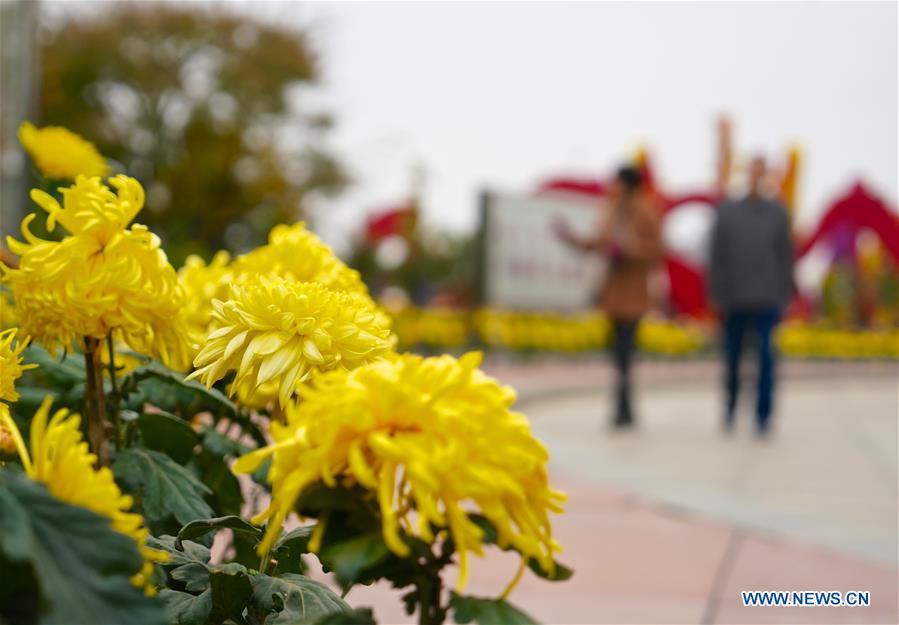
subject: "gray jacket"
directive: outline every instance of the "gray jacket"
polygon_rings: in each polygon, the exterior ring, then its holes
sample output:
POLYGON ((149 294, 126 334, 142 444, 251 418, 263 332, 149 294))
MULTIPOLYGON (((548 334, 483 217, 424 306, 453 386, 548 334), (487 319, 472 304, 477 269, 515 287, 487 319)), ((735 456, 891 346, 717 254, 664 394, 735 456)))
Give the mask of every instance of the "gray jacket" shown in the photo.
POLYGON ((789 220, 785 209, 778 202, 755 196, 750 196, 737 201, 727 201, 721 205, 712 231, 709 261, 709 287, 711 299, 720 311, 725 312, 750 310, 783 309, 791 300, 793 289, 793 252, 789 220))

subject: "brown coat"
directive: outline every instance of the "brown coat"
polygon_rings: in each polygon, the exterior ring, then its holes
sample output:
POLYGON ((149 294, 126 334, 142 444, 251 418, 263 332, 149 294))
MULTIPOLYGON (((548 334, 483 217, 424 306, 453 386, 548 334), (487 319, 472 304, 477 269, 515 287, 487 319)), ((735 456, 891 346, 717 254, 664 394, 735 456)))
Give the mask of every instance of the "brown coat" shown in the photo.
POLYGON ((612 254, 606 279, 601 291, 599 301, 601 309, 614 319, 635 320, 644 314, 650 307, 648 280, 651 272, 662 256, 663 250, 659 212, 654 200, 644 194, 634 199, 628 209, 622 213, 612 213, 603 225, 600 240, 609 242, 619 252, 612 254))

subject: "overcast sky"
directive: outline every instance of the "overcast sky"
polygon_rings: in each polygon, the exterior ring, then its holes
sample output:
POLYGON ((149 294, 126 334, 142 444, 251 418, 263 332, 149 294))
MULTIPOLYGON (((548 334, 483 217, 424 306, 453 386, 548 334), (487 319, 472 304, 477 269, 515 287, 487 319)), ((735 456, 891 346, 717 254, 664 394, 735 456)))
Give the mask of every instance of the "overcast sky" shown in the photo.
POLYGON ((351 192, 318 211, 317 225, 336 243, 366 212, 398 202, 408 193, 412 168, 419 163, 426 171, 425 217, 429 223, 458 230, 472 229, 476 219, 476 194, 482 186, 529 193, 540 180, 555 174, 603 175, 643 144, 650 149, 665 189, 688 190, 711 182, 714 165, 714 120, 721 111, 733 116, 738 157, 760 149, 779 160, 791 142, 798 142, 805 156, 800 192, 801 220, 807 224, 832 196, 861 175, 895 203, 897 188, 897 3, 669 3, 274 3, 266 6, 268 15, 311 26, 324 63, 324 100, 338 115, 335 144, 348 163, 356 183, 351 192))

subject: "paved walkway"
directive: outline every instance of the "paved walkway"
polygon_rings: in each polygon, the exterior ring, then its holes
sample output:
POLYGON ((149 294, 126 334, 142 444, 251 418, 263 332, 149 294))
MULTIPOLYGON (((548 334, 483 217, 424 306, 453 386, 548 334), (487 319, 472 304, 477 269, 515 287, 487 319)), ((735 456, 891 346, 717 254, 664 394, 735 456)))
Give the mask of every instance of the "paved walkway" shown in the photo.
MULTIPOLYGON (((610 376, 605 364, 545 362, 524 366, 490 362, 492 373, 523 390, 521 406, 552 453, 552 481, 570 494, 567 512, 556 521, 556 534, 567 550, 560 558, 577 570, 570 582, 550 584, 527 575, 511 599, 543 623, 897 623, 897 367, 890 363, 866 365, 790 363, 785 367, 775 437, 766 443, 752 438, 748 408, 733 438, 722 437, 718 425, 717 369, 713 363, 646 363, 639 372, 641 429, 628 435, 612 434, 603 427, 609 400, 604 389, 610 376), (870 608, 744 608, 739 602, 739 590, 869 590, 870 608)), ((484 562, 474 561, 469 593, 488 597, 499 593, 515 570, 514 557, 492 552, 484 562)), ((407 623, 393 590, 379 587, 354 589, 347 598, 353 605, 374 605, 381 623, 407 623)))

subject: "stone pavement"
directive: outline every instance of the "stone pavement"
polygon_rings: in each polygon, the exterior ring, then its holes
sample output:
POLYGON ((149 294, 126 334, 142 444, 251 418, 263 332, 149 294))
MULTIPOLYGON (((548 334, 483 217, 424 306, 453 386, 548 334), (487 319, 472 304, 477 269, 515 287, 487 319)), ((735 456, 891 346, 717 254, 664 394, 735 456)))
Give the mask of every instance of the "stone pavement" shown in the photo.
MULTIPOLYGON (((633 433, 615 434, 605 428, 610 373, 603 362, 537 362, 527 365, 492 362, 486 368, 521 390, 520 408, 530 416, 535 431, 552 452, 552 482, 570 494, 567 512, 555 521, 556 536, 567 549, 559 558, 577 571, 571 581, 552 584, 527 575, 510 599, 543 623, 897 623, 897 379, 895 363, 785 363, 775 435, 765 443, 752 437, 750 396, 734 437, 723 437, 719 425, 718 367, 713 363, 698 361, 675 364, 663 361, 643 364, 638 374, 641 427, 633 433), (869 590, 872 604, 866 608, 743 608, 739 598, 740 590, 869 590)), ((491 551, 485 561, 473 560, 468 594, 496 597, 515 572, 511 555, 491 551)), ((408 623, 391 588, 353 588, 347 600, 354 605, 373 605, 381 623, 408 623)))

